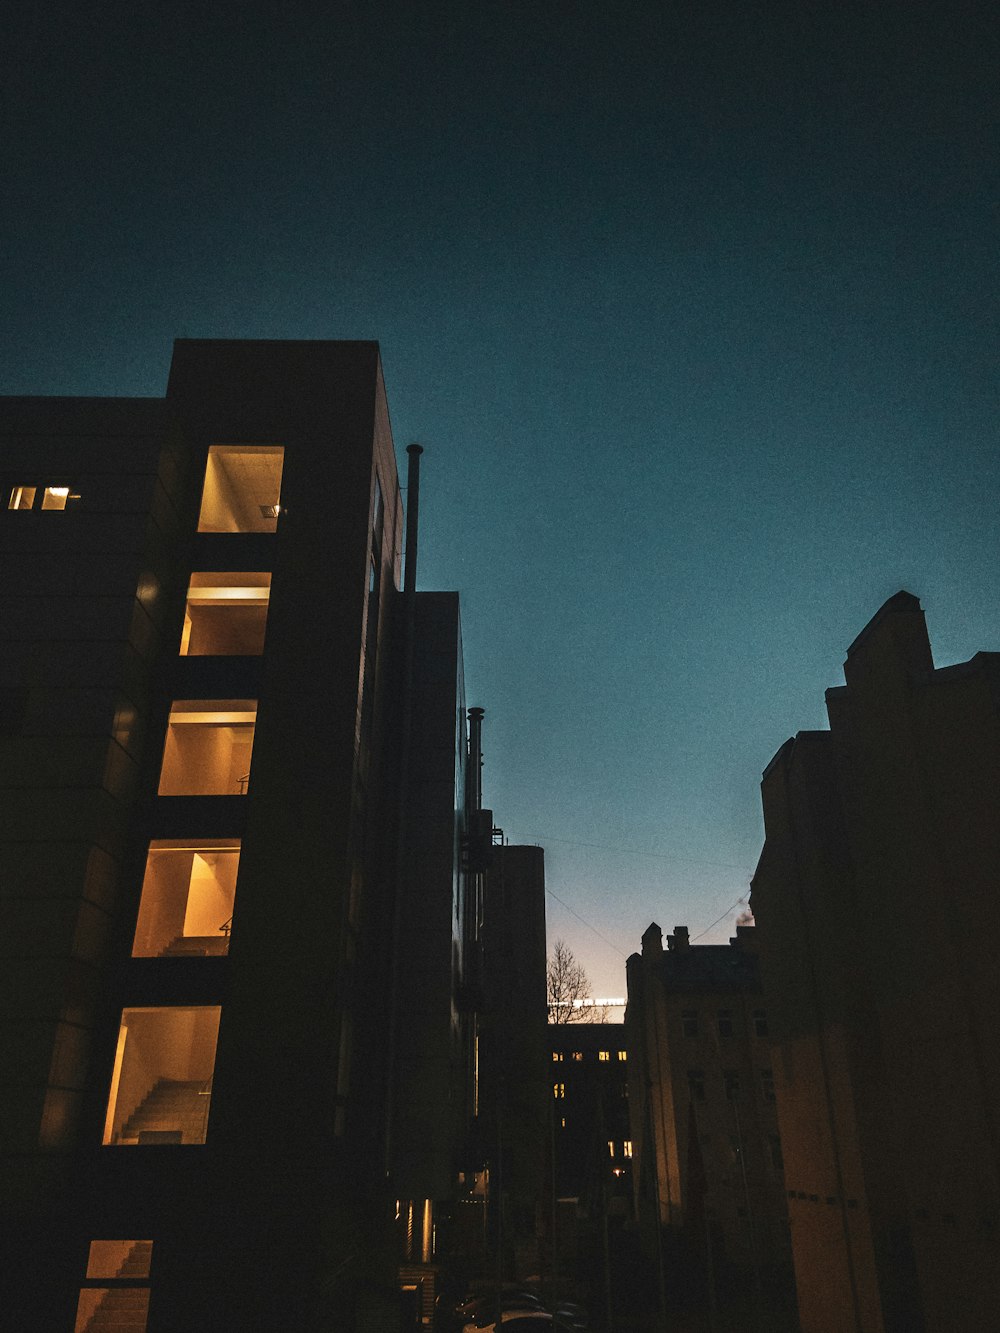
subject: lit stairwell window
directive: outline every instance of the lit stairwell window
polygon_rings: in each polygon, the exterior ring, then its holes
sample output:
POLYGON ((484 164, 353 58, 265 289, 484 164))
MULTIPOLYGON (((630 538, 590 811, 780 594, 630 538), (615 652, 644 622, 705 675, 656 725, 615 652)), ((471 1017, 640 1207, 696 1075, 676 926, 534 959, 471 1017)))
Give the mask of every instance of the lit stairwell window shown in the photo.
POLYGON ((170 712, 158 791, 160 795, 246 795, 248 787, 257 707, 255 700, 182 700, 173 702, 170 712))
POLYGON ((7 507, 11 510, 31 510, 34 504, 37 488, 33 486, 22 486, 14 486, 10 493, 7 507))
POLYGON ((153 1242, 149 1240, 95 1240, 90 1245, 85 1284, 80 1291, 74 1333, 96 1333, 100 1330, 113 1329, 118 1333, 144 1333, 147 1327, 149 1296, 149 1280, 153 1242))
POLYGON ((263 651, 271 581, 270 573, 197 572, 191 576, 187 597, 184 626, 179 655, 260 655, 263 651))
POLYGON ((221 1008, 217 1006, 190 1007, 129 1008, 123 1009, 103 1139, 104 1145, 202 1145, 206 1140, 221 1008))
POLYGON ((239 533, 275 533, 280 510, 280 493, 284 448, 276 445, 212 445, 208 456, 198 528, 198 532, 239 533))
POLYGON ((132 953, 132 957, 202 957, 228 954, 240 853, 239 839, 177 839, 152 841, 149 847, 132 953))

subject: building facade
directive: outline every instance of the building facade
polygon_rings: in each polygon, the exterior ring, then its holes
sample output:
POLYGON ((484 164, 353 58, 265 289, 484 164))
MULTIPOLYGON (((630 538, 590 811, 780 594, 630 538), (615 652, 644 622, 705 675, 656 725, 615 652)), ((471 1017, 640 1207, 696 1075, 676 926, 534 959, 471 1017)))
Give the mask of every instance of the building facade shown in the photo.
POLYGON ((781 1143, 779 1138, 769 1037, 769 1017, 759 982, 754 927, 741 926, 728 946, 691 945, 687 927, 676 927, 663 950, 661 929, 653 922, 642 936, 642 952, 627 960, 628 1004, 626 1019, 630 1057, 630 1095, 636 1209, 646 1237, 663 1239, 672 1268, 667 1282, 684 1282, 683 1264, 699 1262, 714 1291, 729 1283, 780 1290, 789 1268, 789 1258, 781 1143))
POLYGON ((1000 990, 992 925, 1000 856, 1000 654, 981 652, 966 663, 935 669, 919 600, 902 591, 887 601, 847 651, 845 685, 826 691, 830 731, 799 733, 779 750, 764 774, 762 788, 766 841, 753 883, 753 903, 775 1052, 774 1066, 801 1321, 805 1333, 953 1331, 994 1327, 1000 1319, 1000 1171, 997 1131, 1000 1110, 1000 990))
POLYGON ((4 494, 0 538, 5 577, 0 690, 3 1030, 2 1172, 4 1319, 21 1328, 94 1330, 112 1323, 132 1329, 398 1328, 397 1261, 433 1258, 436 1206, 451 1199, 474 1102, 475 1003, 467 983, 482 924, 481 887, 464 865, 467 745, 457 596, 417 592, 409 577, 400 591, 404 517, 377 344, 179 342, 164 399, 6 399, 0 405, 4 494))

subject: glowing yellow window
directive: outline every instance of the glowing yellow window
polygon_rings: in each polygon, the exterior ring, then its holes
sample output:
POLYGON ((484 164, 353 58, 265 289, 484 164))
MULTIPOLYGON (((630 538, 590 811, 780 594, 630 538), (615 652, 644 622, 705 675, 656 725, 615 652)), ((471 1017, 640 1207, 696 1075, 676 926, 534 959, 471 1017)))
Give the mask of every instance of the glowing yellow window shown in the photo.
POLYGON ((170 713, 158 790, 160 795, 203 795, 246 794, 248 789, 256 716, 256 700, 191 700, 174 702, 170 713))
POLYGON ((30 510, 33 506, 36 493, 36 487, 30 486, 15 486, 12 490, 9 498, 8 509, 13 510, 30 510))
POLYGON ((633 1154, 633 1145, 632 1141, 627 1139, 623 1141, 623 1156, 627 1158, 632 1158, 633 1154))
POLYGON ((563 1058, 563 1053, 560 1051, 556 1051, 552 1052, 552 1062, 562 1062, 563 1058))
POLYGON ((44 488, 41 506, 42 510, 64 510, 70 497, 70 490, 68 486, 48 486, 44 488))
POLYGON ((582 1062, 583 1058, 583 1053, 579 1051, 575 1051, 571 1053, 571 1060, 575 1062, 582 1062))
POLYGON ((628 1054, 627 1050, 618 1050, 618 1060, 621 1062, 627 1062, 628 1054))
POLYGON ((149 847, 132 957, 192 957, 228 954, 241 843, 236 839, 220 839, 209 843, 202 840, 186 839, 153 841, 149 847))
POLYGON ((553 1095, 555 1099, 565 1099, 565 1087, 564 1083, 555 1083, 553 1086, 553 1095))
POLYGON ((198 527, 198 531, 233 533, 245 532, 266 533, 275 531, 280 510, 280 492, 284 449, 275 445, 214 445, 209 449, 198 527))
POLYGON ((218 1006, 191 1007, 127 1008, 122 1013, 117 1050, 109 1097, 103 1141, 105 1145, 202 1145, 206 1140, 218 1032, 221 1010, 218 1006))
POLYGON ((80 1290, 74 1333, 96 1333, 97 1329, 115 1328, 132 1333, 143 1333, 147 1326, 149 1294, 149 1278, 153 1242, 149 1240, 100 1240, 91 1242, 86 1275, 87 1285, 80 1290), (115 1287, 103 1287, 95 1284, 102 1280, 116 1282, 115 1287))
POLYGON ((604 1062, 610 1061, 610 1051, 599 1051, 599 1061, 604 1062))
POLYGON ((263 648, 271 581, 270 573, 220 573, 192 573, 188 591, 180 655, 261 655, 263 648))

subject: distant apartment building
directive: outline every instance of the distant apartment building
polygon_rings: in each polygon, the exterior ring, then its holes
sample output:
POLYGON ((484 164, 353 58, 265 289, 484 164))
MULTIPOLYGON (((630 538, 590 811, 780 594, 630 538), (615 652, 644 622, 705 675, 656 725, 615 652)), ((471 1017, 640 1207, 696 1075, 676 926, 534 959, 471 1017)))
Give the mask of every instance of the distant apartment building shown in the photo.
POLYGON ((419 1288, 435 1255, 438 1213, 448 1214, 473 1134, 484 877, 467 866, 467 740, 458 595, 415 592, 410 553, 402 591, 403 510, 377 344, 361 342, 177 342, 165 399, 0 399, 0 558, 4 574, 0 628, 0 946, 3 956, 0 1205, 4 1326, 28 1329, 200 1330, 398 1328, 397 1263, 422 1265, 410 1285, 419 1288))
POLYGON ((779 1284, 789 1265, 782 1153, 776 1112, 768 1013, 759 980, 754 928, 742 926, 728 945, 693 945, 687 927, 676 927, 663 950, 661 927, 652 922, 642 937, 642 952, 627 960, 628 1006, 626 1016, 636 1209, 648 1241, 660 1235, 676 1261, 686 1254, 699 1257, 714 1282, 741 1272, 747 1282, 779 1284))
POLYGON ((628 1053, 624 1023, 551 1023, 548 1028, 552 1101, 556 1196, 588 1209, 606 1203, 612 1213, 623 1218, 631 1215, 633 1148, 629 1116, 628 1053))
POLYGON ((1000 877, 1000 654, 981 652, 965 663, 935 669, 919 600, 902 591, 887 601, 848 649, 844 685, 826 691, 830 730, 799 733, 781 747, 764 774, 762 789, 766 840, 753 883, 753 903, 769 1017, 801 1322, 805 1333, 967 1333, 1000 1325, 1000 1040, 1000 977, 995 936, 996 892, 1000 877))

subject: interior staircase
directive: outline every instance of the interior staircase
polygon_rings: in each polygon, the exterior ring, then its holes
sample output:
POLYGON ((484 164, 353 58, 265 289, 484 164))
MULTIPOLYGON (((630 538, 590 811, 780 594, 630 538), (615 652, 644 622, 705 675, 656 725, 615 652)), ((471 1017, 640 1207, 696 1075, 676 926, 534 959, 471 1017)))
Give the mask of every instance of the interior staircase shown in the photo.
MULTIPOLYGON (((146 1333, 149 1287, 115 1287, 106 1291, 97 1307, 84 1327, 83 1333, 101 1333, 104 1329, 116 1333, 146 1333)), ((137 1241, 131 1248, 125 1261, 116 1274, 117 1279, 149 1279, 152 1241, 137 1241)))
POLYGON ((132 1141, 141 1145, 154 1143, 197 1144, 204 1143, 211 1093, 210 1081, 203 1080, 185 1081, 160 1079, 122 1128, 117 1139, 119 1143, 132 1141))

